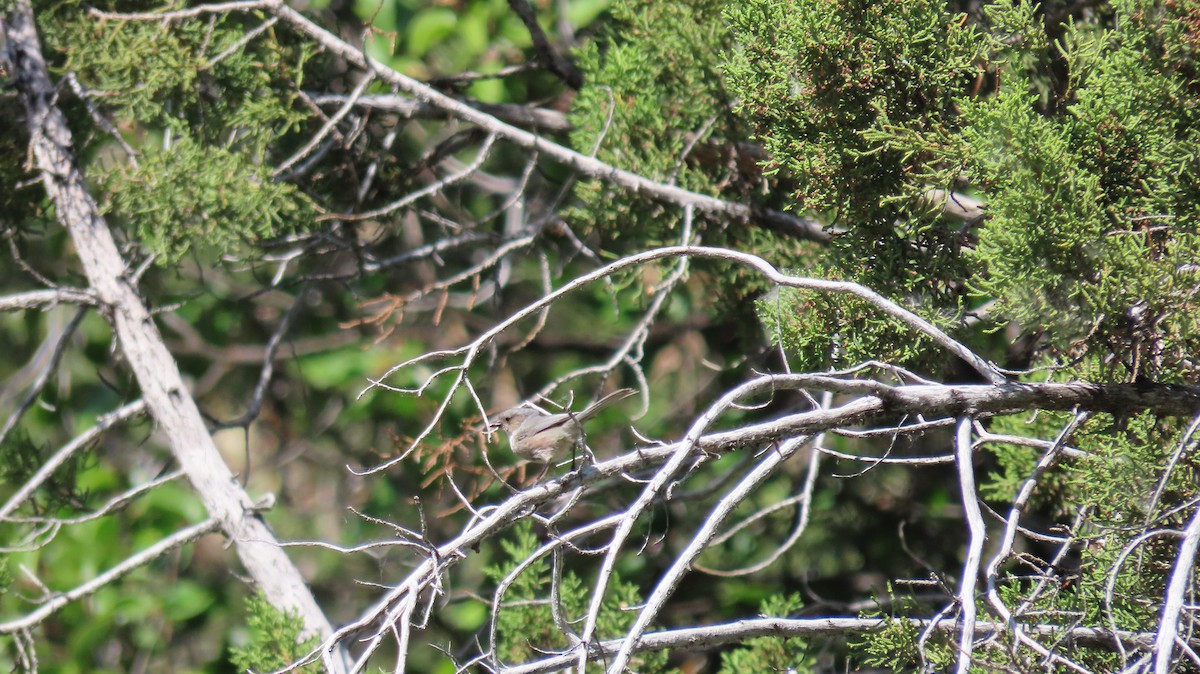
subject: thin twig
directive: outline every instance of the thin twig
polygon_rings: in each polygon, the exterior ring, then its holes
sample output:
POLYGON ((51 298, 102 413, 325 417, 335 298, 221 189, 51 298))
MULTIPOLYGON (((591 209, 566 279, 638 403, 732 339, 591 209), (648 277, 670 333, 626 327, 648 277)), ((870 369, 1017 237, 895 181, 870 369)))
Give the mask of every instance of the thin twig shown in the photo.
POLYGON ((365 55, 361 49, 353 46, 313 22, 280 0, 264 0, 274 13, 339 56, 359 67, 377 72, 382 79, 398 87, 418 100, 430 104, 519 146, 548 156, 587 176, 605 180, 628 190, 682 206, 692 203, 698 211, 719 217, 760 223, 785 235, 812 241, 829 242, 831 235, 824 226, 811 220, 768 209, 759 209, 663 184, 632 172, 617 168, 549 141, 540 135, 505 124, 494 117, 462 103, 365 55))
POLYGON ((9 634, 22 630, 31 629, 68 604, 88 596, 140 567, 144 566, 166 553, 220 528, 221 522, 216 518, 210 518, 202 522, 182 530, 163 539, 148 548, 129 557, 120 563, 90 580, 68 591, 56 594, 48 601, 35 610, 21 618, 0 624, 0 634, 9 634))
POLYGON ((960 587, 958 597, 963 628, 960 636, 956 667, 957 674, 966 674, 970 668, 976 624, 976 608, 975 589, 977 585, 986 530, 978 503, 978 496, 975 486, 971 432, 972 422, 970 418, 964 417, 958 421, 955 439, 956 461, 962 497, 962 503, 970 534, 967 555, 959 582, 960 587))

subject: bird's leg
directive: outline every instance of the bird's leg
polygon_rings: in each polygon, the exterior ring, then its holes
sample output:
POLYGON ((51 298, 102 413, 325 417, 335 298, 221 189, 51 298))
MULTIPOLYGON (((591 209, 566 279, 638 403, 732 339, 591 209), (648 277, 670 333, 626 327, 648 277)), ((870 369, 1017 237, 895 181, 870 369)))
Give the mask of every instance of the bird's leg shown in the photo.
POLYGON ((581 441, 579 445, 583 452, 587 465, 595 465, 597 461, 596 457, 591 449, 586 443, 581 441))
POLYGON ((572 458, 570 464, 570 469, 564 479, 568 479, 576 473, 595 465, 597 460, 594 454, 584 441, 581 441, 572 446, 572 458), (576 462, 580 453, 581 449, 584 460, 583 465, 577 467, 576 462))
POLYGON ((576 462, 581 449, 584 459, 583 468, 590 466, 594 466, 597 462, 596 457, 591 449, 587 445, 585 441, 581 441, 572 446, 572 458, 570 471, 573 472, 577 469, 576 462))
POLYGON ((581 445, 590 457, 590 450, 587 450, 584 435, 583 428, 581 423, 574 413, 568 412, 569 418, 567 423, 574 424, 578 432, 576 441, 572 444, 571 471, 576 470, 576 462, 579 450, 581 445))

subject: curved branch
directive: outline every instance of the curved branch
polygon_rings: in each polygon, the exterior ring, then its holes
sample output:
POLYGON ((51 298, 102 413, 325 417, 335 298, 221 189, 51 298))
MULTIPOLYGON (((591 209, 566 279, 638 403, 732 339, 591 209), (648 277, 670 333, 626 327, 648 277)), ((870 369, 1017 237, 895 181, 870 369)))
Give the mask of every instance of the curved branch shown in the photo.
POLYGON ((966 674, 970 668, 976 621, 975 589, 977 584, 986 530, 978 502, 978 495, 975 488, 973 456, 973 445, 971 441, 971 418, 963 417, 958 420, 955 439, 956 462, 962 497, 962 504, 970 532, 968 551, 959 583, 961 587, 957 598, 960 607, 963 630, 960 637, 956 662, 956 673, 966 674))
MULTIPOLYGON (((927 629, 948 634, 957 634, 962 628, 956 619, 931 620, 896 618, 887 619, 830 617, 805 619, 773 618, 749 619, 723 624, 654 632, 644 635, 638 645, 638 652, 672 649, 697 650, 739 643, 758 637, 843 637, 848 634, 875 631, 894 624, 907 625, 914 629, 927 629)), ((1112 650, 1117 642, 1143 649, 1152 647, 1154 635, 1150 633, 1115 631, 1085 627, 1067 628, 1055 625, 1031 625, 1026 630, 1040 636, 1063 636, 1079 644, 1112 650)), ((504 674, 537 674, 560 671, 577 658, 572 654, 563 654, 501 670, 504 674)), ((594 644, 588 654, 589 659, 596 660, 610 656, 622 644, 620 639, 594 644)), ((978 638, 1004 633, 1006 626, 1002 623, 980 621, 975 624, 973 635, 978 638)))
POLYGON ((0 297, 0 311, 22 310, 47 307, 65 303, 87 305, 95 305, 97 300, 94 294, 87 289, 65 288, 56 288, 56 289, 32 291, 0 297))
POLYGON ((136 569, 147 564, 169 551, 194 540, 205 534, 219 530, 221 522, 216 518, 209 519, 180 531, 131 556, 105 572, 67 592, 59 593, 31 613, 19 619, 0 624, 0 634, 7 634, 32 628, 68 604, 88 596, 136 569))
MULTIPOLYGON (((364 54, 363 49, 355 47, 316 24, 280 0, 266 0, 262 5, 334 53, 359 67, 377 73, 380 78, 412 96, 418 101, 432 105, 521 147, 546 155, 589 177, 600 179, 620 186, 636 194, 644 194, 661 201, 682 206, 692 205, 699 211, 736 220, 758 222, 784 235, 824 243, 830 241, 831 235, 823 225, 812 220, 773 210, 756 208, 668 185, 613 166, 550 141, 534 133, 514 127, 442 93, 423 83, 411 78, 364 54)), ((111 15, 119 18, 128 15, 111 15)))
MULTIPOLYGON (((398 371, 428 361, 462 357, 462 364, 441 369, 416 390, 389 389, 411 393, 422 393, 439 375, 453 373, 454 377, 436 415, 400 455, 360 474, 369 474, 383 470, 405 459, 433 430, 439 422, 442 412, 465 380, 467 370, 481 351, 500 334, 568 294, 624 269, 669 257, 685 257, 722 260, 745 265, 757 270, 774 283, 784 286, 826 292, 853 294, 867 301, 885 313, 903 322, 964 360, 989 381, 996 383, 1005 381, 1005 377, 991 364, 923 318, 857 283, 800 277, 784 274, 761 257, 722 248, 683 245, 661 248, 626 257, 577 278, 555 291, 526 306, 464 346, 424 354, 391 367, 367 388, 386 387, 382 382, 398 371)), ((813 382, 826 381, 836 392, 859 393, 887 390, 888 386, 873 382, 807 374, 813 382)), ((484 419, 486 426, 486 410, 481 409, 484 419)))
MULTIPOLYGON (((16 0, 2 24, 15 86, 25 110, 32 154, 59 223, 69 232, 92 289, 103 305, 105 317, 110 324, 149 409, 177 459, 213 519, 233 542, 242 562, 273 604, 299 613, 309 634, 328 635, 333 631, 302 576, 278 544, 273 533, 259 517, 251 516, 256 504, 238 485, 227 464, 223 461, 176 364, 131 277, 128 268, 76 162, 72 134, 61 111, 55 105, 56 96, 39 43, 30 0, 16 0)), ((342 670, 343 655, 339 650, 326 657, 326 666, 336 671, 342 670)))
POLYGON ((6 519, 48 479, 58 467, 64 464, 78 451, 92 442, 113 425, 142 414, 146 411, 146 403, 139 399, 99 418, 95 425, 66 444, 43 464, 40 469, 18 489, 0 509, 0 520, 6 519))
POLYGON ((665 573, 639 613, 633 625, 627 630, 621 646, 608 669, 609 674, 620 674, 624 671, 635 650, 639 640, 665 604, 695 560, 717 533, 725 521, 743 501, 806 443, 810 437, 791 438, 775 450, 768 450, 766 458, 717 504, 701 528, 665 573))
POLYGON ((1185 596, 1191 586, 1191 580, 1196 571, 1194 564, 1200 541, 1200 507, 1197 507, 1185 530, 1164 599, 1163 611, 1156 638, 1154 670, 1155 674, 1167 674, 1171 668, 1173 647, 1178 636, 1177 632, 1185 596))

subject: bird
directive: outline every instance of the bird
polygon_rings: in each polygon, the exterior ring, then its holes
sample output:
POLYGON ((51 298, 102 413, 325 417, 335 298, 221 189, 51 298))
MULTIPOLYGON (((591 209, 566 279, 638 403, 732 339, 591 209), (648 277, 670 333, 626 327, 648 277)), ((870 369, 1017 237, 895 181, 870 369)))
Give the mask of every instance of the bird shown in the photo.
POLYGON ((581 411, 549 414, 528 406, 516 406, 497 415, 488 427, 494 430, 499 429, 505 431, 514 454, 521 458, 547 464, 584 444, 584 423, 605 408, 635 394, 635 389, 623 388, 612 392, 597 400, 581 411))

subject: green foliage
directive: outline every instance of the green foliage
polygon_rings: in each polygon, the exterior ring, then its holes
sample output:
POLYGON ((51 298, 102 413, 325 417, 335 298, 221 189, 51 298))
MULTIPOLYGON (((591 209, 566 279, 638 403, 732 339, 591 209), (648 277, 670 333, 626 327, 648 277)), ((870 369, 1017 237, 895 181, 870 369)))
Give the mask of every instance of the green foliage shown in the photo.
POLYGON ((982 20, 985 30, 980 33, 988 51, 988 67, 993 73, 1001 67, 1000 80, 1002 86, 1010 87, 1014 84, 1026 87, 1026 91, 1035 94, 1041 108, 1045 109, 1050 106, 1053 95, 1051 78, 1048 73, 1056 55, 1045 27, 1045 17, 1038 14, 1040 5, 1029 0, 999 0, 982 6, 982 20))
MULTIPOLYGON (((721 3, 714 0, 657 2, 646 0, 620 0, 612 7, 612 22, 606 27, 604 48, 589 42, 578 55, 579 67, 585 72, 588 84, 573 103, 571 143, 578 149, 615 165, 634 169, 651 178, 667 180, 689 189, 712 193, 716 184, 710 171, 698 170, 684 159, 687 145, 720 137, 729 120, 717 111, 726 103, 714 57, 728 40, 723 27, 716 19, 721 3)), ((637 213, 642 224, 637 239, 655 241, 671 240, 681 221, 678 212, 664 212, 622 194, 612 192, 603 181, 585 181, 575 190, 585 204, 572 218, 619 238, 631 214, 637 213)))
POLYGON ((206 25, 199 21, 185 22, 168 30, 154 22, 111 22, 99 21, 76 9, 73 2, 59 4, 41 15, 48 50, 61 50, 65 57, 62 67, 74 73, 90 87, 108 94, 105 103, 113 107, 119 119, 140 119, 151 125, 185 130, 186 126, 179 114, 180 108, 197 105, 199 98, 195 84, 204 65, 200 47, 205 38, 206 25), (60 14, 64 19, 50 22, 50 17, 60 14))
POLYGON ((725 66, 730 88, 740 99, 739 110, 755 123, 756 136, 768 153, 763 170, 787 178, 798 209, 824 214, 847 231, 836 243, 839 271, 886 293, 896 290, 915 291, 954 302, 955 289, 947 280, 963 276, 957 223, 944 223, 925 194, 932 188, 951 188, 962 166, 956 98, 977 75, 978 35, 964 17, 951 15, 941 0, 898 3, 875 3, 858 0, 818 1, 752 0, 730 4, 727 12, 738 46, 725 66))
MULTIPOLYGON (((994 457, 998 468, 979 484, 979 491, 984 498, 1010 504, 1024 482, 1029 479, 1045 451, 1034 447, 1005 443, 989 443, 985 446, 994 457)), ((1032 418, 1027 414, 996 417, 988 422, 990 432, 998 434, 1035 438, 1054 438, 1073 416, 1067 412, 1043 412, 1032 418)), ((1056 516, 1067 516, 1078 506, 1068 485, 1069 477, 1063 470, 1054 469, 1044 473, 1038 481, 1030 502, 1032 507, 1047 508, 1056 516)))
MULTIPOLYGON (((926 612, 909 599, 896 596, 889 583, 888 592, 892 608, 889 614, 879 610, 864 612, 863 617, 883 619, 885 625, 880 629, 851 640, 851 647, 863 664, 896 672, 921 671, 947 671, 954 668, 959 653, 956 634, 942 630, 935 630, 923 635, 922 626, 902 618, 927 616, 926 612)), ((1026 615, 1036 615, 1038 625, 1062 624, 1064 628, 1073 626, 1082 618, 1075 590, 1055 586, 1052 592, 1044 592, 1034 599, 1027 594, 1033 585, 1027 578, 1011 576, 1000 583, 999 590, 1002 600, 1010 607, 1023 606, 1021 612, 1026 615)), ((1015 667, 1020 671, 1036 670, 1042 662, 1041 656, 1026 647, 1013 643, 1009 634, 996 635, 994 647, 975 647, 970 672, 1012 671, 1015 667)), ((1111 651, 1073 645, 1070 659, 1095 671, 1110 671, 1119 666, 1119 659, 1111 651)), ((977 606, 978 615, 987 615, 988 605, 981 599, 977 606)), ((1082 620, 1096 619, 1094 614, 1082 620)))
MULTIPOLYGON (((1061 457, 1039 478, 1033 497, 1023 511, 1022 524, 1035 528, 1045 516, 1057 521, 1081 518, 1072 533, 1082 541, 1073 555, 1053 566, 1036 560, 1040 555, 1018 555, 1003 569, 997 586, 1003 603, 1042 625, 1116 625, 1119 630, 1152 631, 1160 618, 1158 606, 1178 548, 1175 535, 1140 536, 1150 527, 1179 531, 1191 515, 1188 505, 1194 501, 1200 464, 1186 452, 1178 452, 1184 423, 1142 412, 1126 417, 1093 415, 1067 441, 1082 454, 1061 457), (1173 468, 1166 473, 1167 462, 1176 454, 1173 468)), ((940 670, 955 660, 955 647, 942 635, 936 635, 917 651, 917 628, 895 620, 882 632, 854 644, 866 664, 904 671, 927 661, 940 670)), ((982 495, 1009 504, 1021 484, 1029 477, 1044 450, 1018 445, 988 444, 997 466, 980 485, 982 495)), ((1052 439, 1073 415, 1066 412, 993 418, 989 423, 991 432, 1052 439)), ((1071 659, 1095 671, 1108 671, 1119 666, 1119 660, 1111 650, 1076 646, 1071 659)), ((985 649, 975 653, 982 666, 1009 667, 1016 661, 1036 662, 1036 655, 1019 648, 1011 651, 985 649)), ((925 616, 913 603, 892 600, 893 616, 925 616)), ((978 609, 986 613, 990 608, 982 600, 978 609)))
MULTIPOLYGON (((1077 576, 1065 587, 1055 580, 1050 591, 1035 588, 1024 568, 1014 567, 1001 585, 1001 596, 1009 606, 1027 605, 1046 624, 1110 624, 1110 618, 1121 630, 1152 630, 1159 619, 1155 601, 1162 596, 1177 549, 1175 537, 1162 535, 1134 541, 1150 524, 1169 530, 1181 529, 1190 515, 1185 505, 1194 500, 1200 463, 1181 452, 1172 470, 1163 478, 1169 457, 1181 442, 1182 424, 1142 412, 1123 419, 1100 414, 1085 423, 1068 442, 1085 453, 1079 458, 1061 458, 1040 481, 1028 511, 1044 510, 1056 517, 1078 512, 1087 513, 1083 530, 1074 532, 1088 541, 1080 550, 1077 576)), ((1011 500, 1013 489, 1030 474, 1042 451, 1005 445, 994 450, 1002 472, 991 476, 980 490, 1011 500)), ((1012 416, 991 421, 993 431, 1052 438, 1070 416, 1066 413, 1043 414, 1033 423, 1012 416)), ((1109 651, 1078 649, 1073 659, 1101 672, 1114 666, 1113 656, 1109 651)))
MULTIPOLYGON (((502 603, 497 612, 495 652, 500 661, 513 664, 532 659, 545 652, 566 650, 570 645, 555 622, 549 598, 550 564, 543 558, 523 569, 500 599, 502 603)), ((637 617, 636 609, 643 600, 636 586, 613 575, 606 599, 596 621, 596 637, 602 640, 616 638, 624 634, 637 617)), ((500 582, 511 573, 540 546, 529 520, 523 520, 512 529, 511 536, 500 542, 507 559, 485 569, 485 575, 494 582, 500 582)), ((590 588, 573 571, 562 574, 559 589, 559 599, 563 618, 571 625, 577 625, 588 609, 590 588)), ((666 652, 645 652, 631 660, 632 668, 642 672, 665 672, 666 652)), ((593 665, 599 672, 604 670, 599 664, 593 665)))
MULTIPOLYGON (((496 653, 502 662, 515 663, 530 657, 534 649, 546 645, 552 648, 564 648, 567 644, 555 628, 549 605, 541 602, 515 606, 507 610, 501 609, 497 615, 497 636, 496 653)), ((485 576, 494 582, 500 582, 513 572, 524 558, 537 549, 538 543, 530 524, 522 522, 512 529, 512 537, 501 541, 501 546, 507 558, 499 564, 485 568, 485 576)), ((538 563, 518 576, 509 587, 508 596, 500 599, 524 604, 545 593, 548 583, 548 570, 546 564, 538 563)), ((579 590, 576 580, 568 594, 573 594, 579 590)))
POLYGON ((160 264, 172 265, 192 249, 222 253, 234 251, 240 245, 302 229, 314 216, 312 204, 294 186, 274 181, 265 167, 248 161, 243 155, 219 148, 210 148, 182 137, 170 149, 145 157, 140 166, 119 169, 108 175, 107 183, 112 191, 109 212, 135 231, 148 248, 159 257, 160 264))
MULTIPOLYGON (((230 660, 239 671, 274 671, 294 662, 317 646, 318 640, 315 636, 302 641, 300 637, 303 627, 303 620, 293 611, 284 612, 272 605, 260 592, 247 598, 246 605, 250 637, 246 645, 231 648, 230 660)), ((308 672, 321 672, 321 665, 317 661, 295 671, 308 672)))
MULTIPOLYGON (((719 674, 737 674, 743 672, 795 672, 799 674, 811 671, 811 667, 806 663, 808 644, 807 640, 800 638, 757 637, 746 642, 743 647, 722 653, 719 674)), ((761 614, 765 617, 788 617, 803 608, 803 602, 799 596, 794 594, 789 596, 777 596, 764 600, 761 607, 761 614)))
MULTIPOLYGON (((532 43, 528 29, 505 0, 468 0, 452 3, 428 2, 424 0, 397 0, 390 2, 375 0, 355 0, 352 11, 372 28, 372 35, 366 40, 366 50, 372 56, 413 77, 437 81, 438 77, 468 72, 492 75, 504 67, 525 62, 532 43)), ((535 70, 532 74, 498 79, 478 79, 465 88, 472 97, 491 102, 526 101, 548 95, 557 95, 555 78, 535 70)), ((544 30, 553 36, 559 10, 566 13, 565 19, 578 28, 588 27, 607 7, 610 0, 583 0, 568 5, 535 3, 537 16, 544 30)), ((462 84, 442 81, 437 84, 460 89, 462 84)))
POLYGON ((8 557, 0 557, 0 595, 4 595, 9 592, 15 578, 10 566, 8 557))
POLYGON ((1182 526, 1184 514, 1178 508, 1194 497, 1200 465, 1195 456, 1181 455, 1169 475, 1167 481, 1160 484, 1169 457, 1180 442, 1182 427, 1178 420, 1160 419, 1149 413, 1140 413, 1126 418, 1114 418, 1103 415, 1092 421, 1079 433, 1078 444, 1089 453, 1085 459, 1070 465, 1071 483, 1080 502, 1095 513, 1095 519, 1104 526, 1118 528, 1131 527, 1151 521, 1182 526), (1157 503, 1147 500, 1157 489, 1159 494, 1157 503))
MULTIPOLYGON (((759 151, 747 142, 749 128, 733 111, 734 104, 721 69, 721 55, 734 47, 721 14, 724 0, 618 0, 599 40, 585 44, 576 56, 587 82, 574 101, 569 115, 574 126, 570 138, 573 148, 616 166, 693 191, 777 208, 782 207, 781 194, 766 184, 757 163, 759 151)), ((579 204, 567 212, 568 219, 582 231, 598 233, 605 248, 615 254, 648 246, 679 244, 684 214, 622 190, 614 190, 603 180, 581 180, 574 189, 579 204)), ((777 264, 803 266, 816 257, 815 247, 751 223, 734 223, 697 216, 692 224, 693 237, 708 245, 722 245, 769 256, 777 264)), ((705 285, 721 289, 706 294, 717 301, 717 312, 748 325, 748 301, 769 289, 758 275, 736 266, 718 266, 705 270, 712 278, 705 285)))
MULTIPOLYGON (((297 91, 303 84, 313 48, 301 42, 290 43, 271 30, 248 42, 243 39, 247 30, 260 24, 267 17, 235 14, 168 22, 98 20, 72 0, 49 4, 38 16, 50 56, 59 55, 58 69, 75 74, 84 88, 103 94, 93 98, 113 120, 126 139, 142 145, 139 161, 127 161, 105 134, 88 134, 89 117, 80 115, 73 127, 87 155, 96 157, 92 172, 108 191, 108 215, 129 227, 163 265, 172 265, 192 249, 221 255, 248 243, 310 227, 315 213, 310 199, 294 186, 279 181, 264 158, 293 151, 292 133, 311 115, 296 105, 297 91), (161 151, 153 148, 161 135, 161 151)), ((104 3, 103 9, 120 11, 145 8, 137 3, 104 3)))
POLYGON ((928 148, 957 128, 952 104, 966 82, 974 77, 977 37, 971 25, 947 12, 945 3, 931 0, 890 5, 852 0, 825 2, 753 0, 732 4, 727 12, 739 45, 726 69, 732 89, 741 95, 740 109, 756 120, 760 137, 771 156, 766 165, 768 171, 787 171, 799 181, 793 194, 805 211, 834 212, 854 228, 913 212, 910 206, 899 211, 888 204, 899 202, 906 190, 915 196, 933 186, 946 186, 951 178, 939 164, 946 158, 928 148))
MULTIPOLYGON (((79 507, 87 500, 87 491, 79 485, 78 476, 94 459, 85 452, 76 452, 47 478, 27 502, 35 514, 54 513, 60 508, 79 507)), ((0 445, 0 485, 22 485, 42 468, 48 456, 45 448, 32 441, 28 432, 16 427, 0 445)))
MULTIPOLYGON (((79 3, 70 0, 54 4, 38 15, 49 53, 62 55, 61 69, 75 73, 84 87, 102 93, 98 98, 119 124, 137 123, 130 135, 170 131, 229 149, 240 148, 256 160, 310 114, 296 107, 296 89, 304 84, 305 69, 314 51, 304 42, 286 42, 272 30, 247 43, 243 39, 245 32, 265 20, 264 15, 219 15, 211 22, 202 19, 160 22, 98 20, 79 8, 79 3)), ((140 3, 105 2, 101 8, 117 11, 144 9, 140 3)))
MULTIPOLYGON (((829 293, 781 287, 756 302, 758 315, 768 339, 787 348, 793 366, 803 371, 823 370, 852 366, 871 359, 931 371, 944 362, 931 339, 922 335, 914 336, 911 328, 895 318, 884 314, 865 300, 829 293)), ((933 316, 932 322, 949 331, 956 327, 950 316, 933 316)))
POLYGON ((1118 354, 1108 362, 1107 377, 1194 380, 1195 367, 1186 356, 1200 348, 1194 293, 1200 271, 1190 262, 1198 246, 1200 111, 1195 63, 1196 8, 1190 3, 1117 2, 1113 29, 1089 21, 1066 26, 1062 41, 1050 41, 1035 7, 1025 1, 986 4, 982 23, 948 13, 942 1, 884 4, 853 1, 754 0, 732 4, 727 11, 737 45, 726 68, 729 84, 769 154, 763 168, 794 183, 793 195, 802 209, 824 214, 847 229, 835 243, 833 276, 859 279, 887 295, 904 294, 936 310, 959 311, 968 286, 983 299, 999 299, 995 313, 1036 329, 1048 353, 1072 358, 1096 350, 1118 354), (976 244, 930 200, 930 188, 960 189, 978 189, 988 208, 976 244), (1055 72, 1064 63, 1065 82, 1055 72))
POLYGON ((884 626, 880 629, 850 640, 850 646, 865 665, 899 672, 926 669, 930 671, 947 671, 953 667, 956 659, 956 646, 952 644, 944 632, 933 632, 920 648, 921 629, 912 622, 902 619, 918 611, 916 603, 902 596, 898 596, 889 581, 887 589, 891 611, 876 610, 864 611, 861 617, 884 619, 884 626))
MULTIPOLYGON (((577 56, 588 83, 571 106, 572 144, 581 152, 593 154, 603 161, 695 191, 713 194, 727 190, 732 182, 743 180, 721 164, 737 160, 735 148, 728 145, 743 136, 740 123, 729 113, 730 99, 721 77, 718 55, 730 46, 728 31, 719 19, 722 2, 715 0, 622 0, 615 3, 601 43, 587 43, 577 56)), ((575 190, 585 204, 573 213, 573 219, 619 240, 634 234, 627 230, 631 214, 638 215, 637 241, 676 242, 681 219, 680 212, 645 204, 644 200, 613 192, 601 181, 585 181, 575 190)), ((732 238, 745 232, 726 232, 732 238)))
POLYGON ((1198 273, 1190 263, 1197 248, 1200 199, 1197 89, 1194 54, 1185 46, 1191 12, 1182 2, 1168 10, 1153 3, 1115 2, 1117 28, 1099 31, 1089 26, 1071 26, 1061 50, 1070 67, 1070 91, 1063 115, 1045 116, 1026 78, 1009 68, 1011 80, 990 99, 964 103, 972 179, 987 187, 990 218, 972 255, 987 271, 974 279, 980 291, 1000 299, 1004 310, 1022 324, 1043 326, 1051 349, 1060 354, 1115 351, 1118 355, 1109 366, 1110 376, 1195 379, 1194 366, 1186 365, 1186 354, 1196 352, 1200 342, 1193 295, 1198 273))

